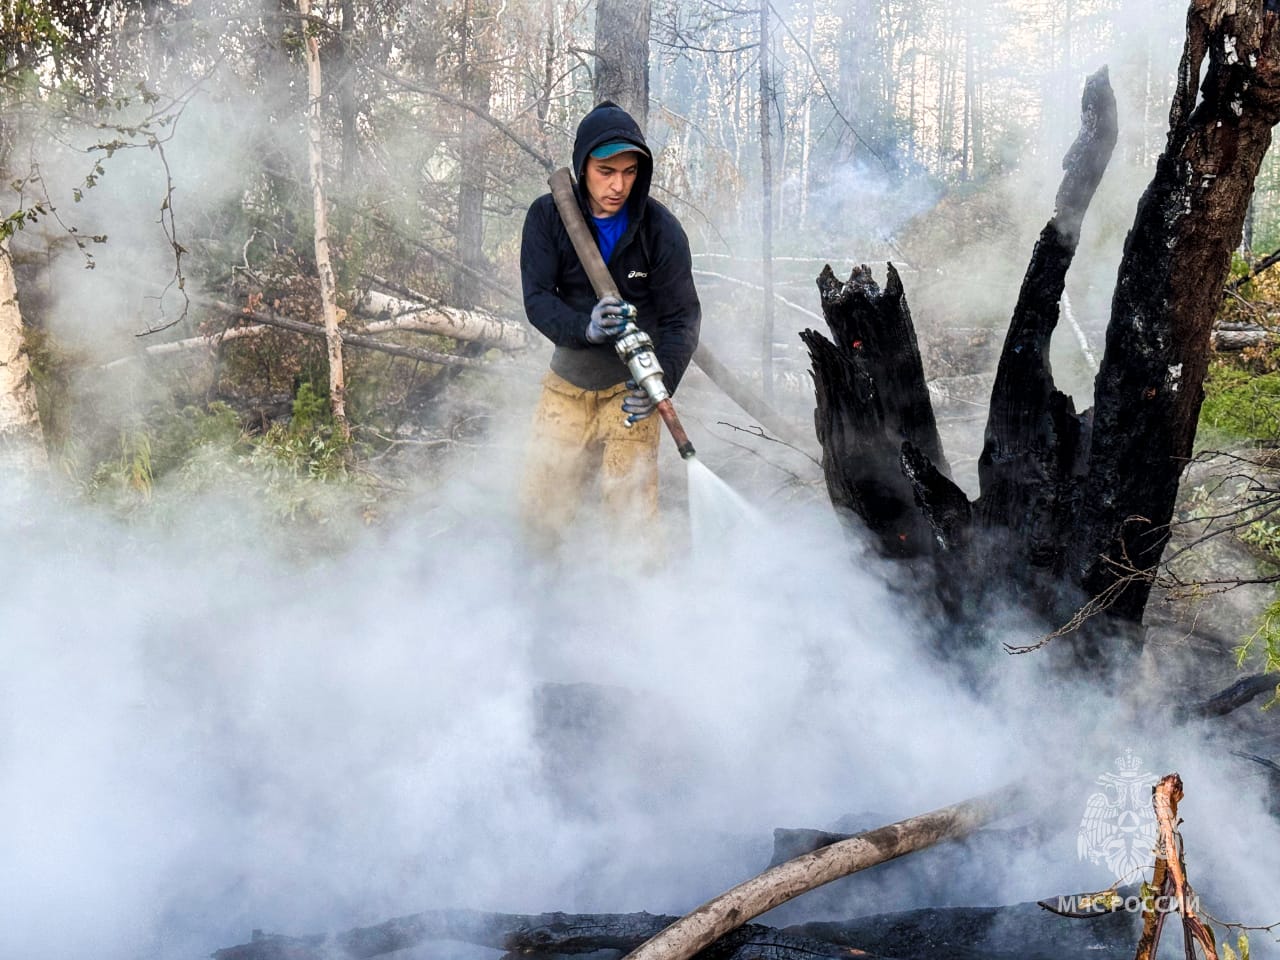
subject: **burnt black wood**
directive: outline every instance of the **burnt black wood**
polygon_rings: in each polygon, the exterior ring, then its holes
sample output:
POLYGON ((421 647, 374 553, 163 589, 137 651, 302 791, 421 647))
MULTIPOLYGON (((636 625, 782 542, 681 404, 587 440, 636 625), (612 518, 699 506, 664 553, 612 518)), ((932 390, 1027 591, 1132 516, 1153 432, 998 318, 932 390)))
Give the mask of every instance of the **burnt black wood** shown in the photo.
MULTIPOLYGON (((213 960, 363 960, 437 940, 453 940, 525 955, 551 956, 588 954, 607 949, 628 953, 676 921, 677 917, 642 913, 620 914, 579 914, 551 913, 535 915, 504 914, 465 910, 433 910, 327 936, 292 937, 258 934, 248 943, 215 951, 213 960)), ((698 960, 848 960, 849 950, 758 924, 747 924, 733 931, 697 955, 698 960)))
POLYGON ((1105 67, 1088 78, 1082 99, 1080 132, 1063 161, 1065 173, 1056 197, 1055 212, 1040 234, 1023 281, 999 360, 979 465, 980 497, 975 508, 983 528, 1012 534, 998 537, 1001 558, 1010 572, 1032 567, 1060 569, 1064 564, 1064 532, 1070 529, 1079 505, 1079 487, 1088 437, 1087 419, 1076 414, 1071 398, 1056 389, 1049 358, 1051 336, 1056 328, 1067 273, 1076 252, 1083 219, 1112 154, 1117 138, 1116 104, 1105 67))
POLYGON ((900 457, 904 442, 910 442, 945 476, 948 471, 926 385, 919 348, 899 274, 890 264, 885 290, 881 290, 866 266, 855 268, 847 282, 840 282, 827 266, 818 279, 822 306, 832 339, 810 329, 800 334, 809 349, 817 399, 814 426, 823 449, 823 468, 833 505, 859 516, 877 537, 882 553, 904 557, 929 554, 934 538, 927 520, 916 507, 911 483, 901 470, 900 457))

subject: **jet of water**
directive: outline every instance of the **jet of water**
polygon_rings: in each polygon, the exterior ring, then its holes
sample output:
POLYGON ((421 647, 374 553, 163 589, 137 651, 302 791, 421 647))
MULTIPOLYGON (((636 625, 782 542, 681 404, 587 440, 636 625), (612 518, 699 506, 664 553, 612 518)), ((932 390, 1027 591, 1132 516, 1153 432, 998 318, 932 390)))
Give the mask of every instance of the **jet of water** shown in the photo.
POLYGON ((730 534, 746 525, 757 526, 763 522, 763 515, 695 456, 685 460, 688 467, 688 491, 692 546, 695 551, 701 551, 723 543, 730 534))

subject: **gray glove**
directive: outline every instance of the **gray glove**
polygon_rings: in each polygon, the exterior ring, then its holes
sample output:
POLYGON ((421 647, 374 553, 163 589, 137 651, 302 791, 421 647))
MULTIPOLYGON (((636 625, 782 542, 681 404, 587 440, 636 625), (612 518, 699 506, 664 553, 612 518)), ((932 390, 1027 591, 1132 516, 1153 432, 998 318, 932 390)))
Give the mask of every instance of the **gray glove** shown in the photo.
POLYGON ((651 396, 631 379, 625 383, 629 390, 622 403, 622 409, 627 415, 626 424, 629 426, 647 418, 655 411, 656 405, 651 396))
POLYGON ((612 339, 623 330, 628 319, 634 318, 636 314, 634 306, 614 296, 607 296, 600 299, 591 312, 591 318, 586 330, 586 339, 593 344, 600 344, 612 339))

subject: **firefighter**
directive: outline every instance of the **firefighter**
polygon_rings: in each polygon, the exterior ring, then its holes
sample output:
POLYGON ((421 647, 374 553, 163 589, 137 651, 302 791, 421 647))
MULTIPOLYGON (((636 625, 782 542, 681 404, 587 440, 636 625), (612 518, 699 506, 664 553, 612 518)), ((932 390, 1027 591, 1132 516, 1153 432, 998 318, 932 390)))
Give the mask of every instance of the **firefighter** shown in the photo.
POLYGON ((649 195, 653 159, 637 122, 618 106, 606 100, 589 112, 578 125, 573 154, 576 198, 621 297, 597 299, 549 193, 538 198, 529 208, 523 230, 520 262, 525 310, 531 323, 555 345, 535 413, 522 495, 522 510, 527 530, 539 546, 553 548, 597 477, 608 527, 624 540, 656 527, 658 508, 658 448, 660 427, 650 397, 628 380, 628 371, 614 351, 613 339, 630 318, 653 339, 668 391, 673 395, 698 343, 701 309, 693 281, 688 239, 676 216, 649 195))

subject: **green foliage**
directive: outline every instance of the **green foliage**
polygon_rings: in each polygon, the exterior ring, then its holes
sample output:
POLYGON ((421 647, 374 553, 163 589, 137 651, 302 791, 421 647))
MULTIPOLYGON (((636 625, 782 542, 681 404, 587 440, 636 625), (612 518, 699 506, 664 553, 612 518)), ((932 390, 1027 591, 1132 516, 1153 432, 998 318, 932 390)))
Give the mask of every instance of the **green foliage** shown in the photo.
POLYGON ((120 439, 120 453, 115 461, 102 464, 94 474, 94 482, 98 485, 136 492, 143 500, 150 499, 154 481, 151 439, 146 432, 122 432, 120 439))
MULTIPOLYGON (((1280 672, 1280 599, 1276 599, 1264 610, 1257 628, 1254 633, 1244 638, 1235 651, 1237 666, 1242 668, 1246 663, 1255 658, 1261 659, 1263 673, 1280 672)), ((1268 703, 1264 705, 1264 709, 1269 709, 1280 701, 1280 681, 1278 681, 1276 693, 1268 703)))
POLYGON ((1224 940, 1221 946, 1220 956, 1222 960, 1250 960, 1250 953, 1248 935, 1243 931, 1239 933, 1237 941, 1237 947, 1238 951, 1233 949, 1230 943, 1224 940))
POLYGON ((122 432, 118 455, 97 465, 81 485, 86 498, 126 517, 161 522, 188 509, 194 496, 210 496, 244 504, 247 510, 266 513, 278 521, 325 526, 342 516, 358 517, 361 524, 371 522, 378 516, 375 488, 349 467, 349 447, 332 432, 326 399, 309 389, 300 389, 295 420, 275 424, 259 436, 245 432, 235 411, 221 402, 202 407, 190 406, 141 428, 122 432))
POLYGON ((327 393, 318 393, 309 380, 300 384, 292 404, 292 417, 288 432, 294 435, 309 434, 315 433, 320 428, 331 429, 333 424, 330 404, 327 393))
POLYGON ((1245 443, 1280 441, 1280 372, 1256 375, 1237 367, 1213 367, 1205 381, 1205 399, 1201 408, 1197 436, 1197 446, 1203 449, 1245 443))

